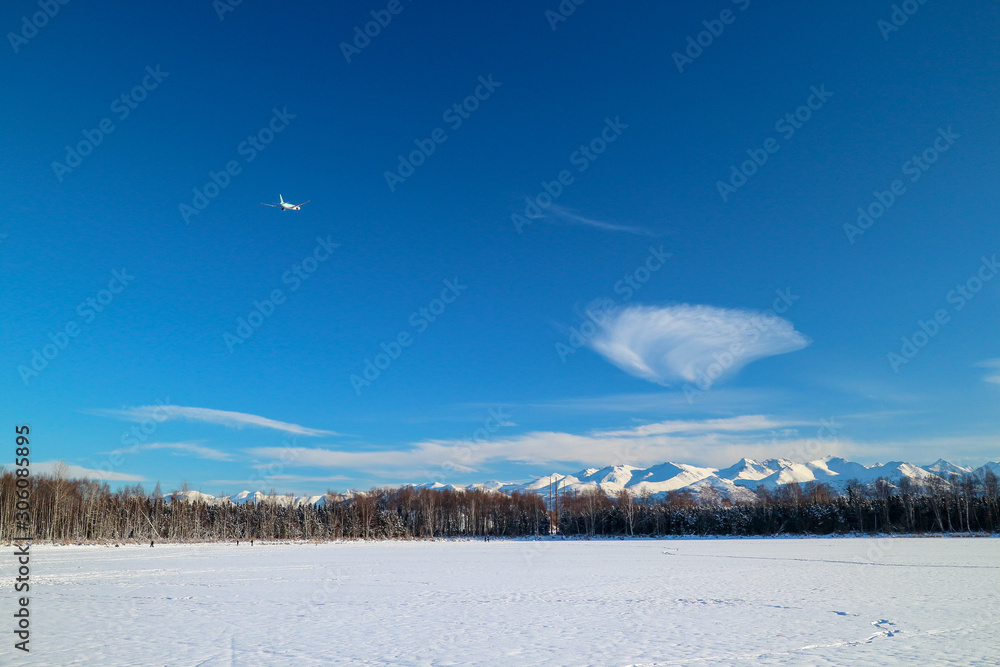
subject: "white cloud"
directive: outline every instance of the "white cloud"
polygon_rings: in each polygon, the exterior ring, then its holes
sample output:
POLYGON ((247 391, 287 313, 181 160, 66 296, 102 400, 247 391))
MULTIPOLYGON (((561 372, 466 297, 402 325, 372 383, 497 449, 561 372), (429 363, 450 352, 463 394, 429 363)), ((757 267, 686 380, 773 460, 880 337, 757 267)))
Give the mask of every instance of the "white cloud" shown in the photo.
POLYGON ((884 462, 891 460, 903 460, 916 464, 932 462, 940 457, 957 464, 978 466, 987 461, 998 461, 997 444, 1000 440, 999 434, 966 435, 948 435, 944 436, 932 436, 911 440, 890 440, 850 443, 844 450, 844 456, 862 458, 884 462))
POLYGON ((767 417, 759 415, 750 415, 728 418, 701 420, 672 420, 638 426, 634 428, 625 430, 598 431, 594 433, 603 436, 634 437, 674 433, 692 433, 718 431, 723 432, 734 432, 770 430, 774 431, 785 430, 790 422, 777 422, 767 417))
MULTIPOLYGON (((666 417, 671 415, 688 416, 692 414, 692 402, 681 392, 670 392, 655 390, 633 393, 561 398, 546 401, 519 403, 511 402, 509 407, 518 411, 543 410, 546 414, 551 412, 592 413, 604 412, 613 413, 633 413, 646 415, 652 412, 666 417)), ((751 413, 767 409, 775 405, 785 405, 796 396, 793 391, 774 387, 739 388, 735 387, 719 387, 699 398, 699 406, 706 408, 702 414, 743 412, 751 413)), ((481 407, 489 407, 489 403, 481 407)))
POLYGON ((552 204, 546 210, 551 213, 557 218, 567 223, 576 225, 587 226, 607 231, 616 231, 645 236, 657 236, 654 232, 641 227, 622 225, 603 221, 585 217, 558 205, 552 204))
POLYGON ((595 465, 624 464, 646 466, 671 461, 726 466, 745 456, 764 458, 771 456, 802 459, 840 453, 841 445, 834 437, 818 441, 780 433, 782 429, 803 424, 799 422, 780 422, 758 414, 732 418, 700 421, 680 420, 641 425, 628 429, 598 431, 582 434, 559 432, 536 432, 479 442, 451 440, 433 440, 416 443, 405 449, 369 451, 337 451, 319 448, 257 448, 249 450, 250 454, 261 459, 281 460, 285 466, 318 467, 359 470, 408 481, 442 469, 450 473, 476 471, 485 464, 506 462, 546 465, 574 464, 595 465))
POLYGON ((79 479, 86 478, 94 480, 113 482, 143 482, 148 480, 142 476, 87 468, 77 465, 67 464, 61 461, 47 461, 43 462, 33 462, 30 467, 33 473, 52 475, 58 463, 63 465, 62 472, 65 479, 79 479))
POLYGON ((976 363, 974 366, 992 369, 983 379, 987 382, 1000 384, 1000 358, 990 359, 976 363))
POLYGON ((96 414, 124 419, 128 421, 139 422, 151 420, 161 422, 176 419, 184 419, 222 425, 233 428, 242 428, 248 426, 272 429, 297 435, 308 436, 341 435, 332 431, 315 429, 244 413, 203 408, 168 405, 130 407, 118 410, 94 410, 89 412, 96 414))
POLYGON ((796 351, 811 343, 786 320, 769 313, 696 305, 680 304, 666 307, 631 306, 607 316, 597 333, 588 341, 590 347, 623 370, 638 377, 663 385, 678 381, 694 382, 707 379, 711 383, 734 374, 749 362, 765 357, 796 351))
POLYGON ((156 442, 118 449, 105 453, 108 455, 133 454, 140 451, 159 450, 171 450, 182 453, 191 454, 202 459, 221 461, 233 461, 232 455, 223 451, 204 446, 195 442, 178 442, 172 443, 156 442))
POLYGON ((290 482, 297 483, 332 483, 348 481, 352 478, 342 475, 314 476, 283 474, 261 475, 252 480, 246 479, 225 479, 209 480, 205 482, 205 486, 215 485, 236 487, 242 489, 261 486, 261 482, 272 483, 286 483, 290 482))

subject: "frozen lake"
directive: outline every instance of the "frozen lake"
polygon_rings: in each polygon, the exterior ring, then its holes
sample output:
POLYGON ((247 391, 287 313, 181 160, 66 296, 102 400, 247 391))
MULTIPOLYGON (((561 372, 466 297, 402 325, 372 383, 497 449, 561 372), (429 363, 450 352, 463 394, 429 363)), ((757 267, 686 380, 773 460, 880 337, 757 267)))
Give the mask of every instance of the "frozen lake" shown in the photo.
POLYGON ((1000 654, 1000 540, 991 538, 745 539, 598 541, 387 542, 310 544, 158 545, 154 547, 32 546, 31 656, 13 650, 13 548, 4 548, 2 616, 7 619, 0 659, 3 664, 102 665, 591 665, 782 664, 811 665, 938 664, 995 665, 1000 654))

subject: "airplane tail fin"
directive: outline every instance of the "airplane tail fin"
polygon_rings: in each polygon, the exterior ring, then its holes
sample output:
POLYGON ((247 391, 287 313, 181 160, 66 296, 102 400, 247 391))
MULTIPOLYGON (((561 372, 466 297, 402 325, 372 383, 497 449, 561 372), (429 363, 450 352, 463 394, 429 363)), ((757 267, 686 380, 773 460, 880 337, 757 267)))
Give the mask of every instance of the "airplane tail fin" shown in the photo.
POLYGON ((285 203, 284 202, 282 195, 279 194, 279 200, 281 203, 285 203))

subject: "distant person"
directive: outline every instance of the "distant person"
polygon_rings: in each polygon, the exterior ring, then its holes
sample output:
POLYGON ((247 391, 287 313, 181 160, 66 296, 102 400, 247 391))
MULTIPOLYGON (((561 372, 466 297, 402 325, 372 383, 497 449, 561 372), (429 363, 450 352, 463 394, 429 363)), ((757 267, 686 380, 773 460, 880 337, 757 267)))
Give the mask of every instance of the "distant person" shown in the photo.
POLYGON ((151 549, 154 545, 154 543, 151 539, 150 545, 151 549))

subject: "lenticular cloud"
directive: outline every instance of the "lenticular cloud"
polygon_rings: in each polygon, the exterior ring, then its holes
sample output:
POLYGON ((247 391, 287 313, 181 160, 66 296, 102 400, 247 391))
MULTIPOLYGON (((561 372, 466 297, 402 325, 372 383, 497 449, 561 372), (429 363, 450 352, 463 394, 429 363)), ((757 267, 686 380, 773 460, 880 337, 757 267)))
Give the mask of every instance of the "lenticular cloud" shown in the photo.
POLYGON ((665 307, 631 306, 609 315, 589 342, 590 347, 626 372, 649 381, 665 385, 678 381, 694 382, 707 380, 714 382, 734 374, 749 362, 765 357, 796 351, 808 345, 810 340, 795 330, 791 323, 769 312, 718 308, 708 306, 681 304, 665 307))

